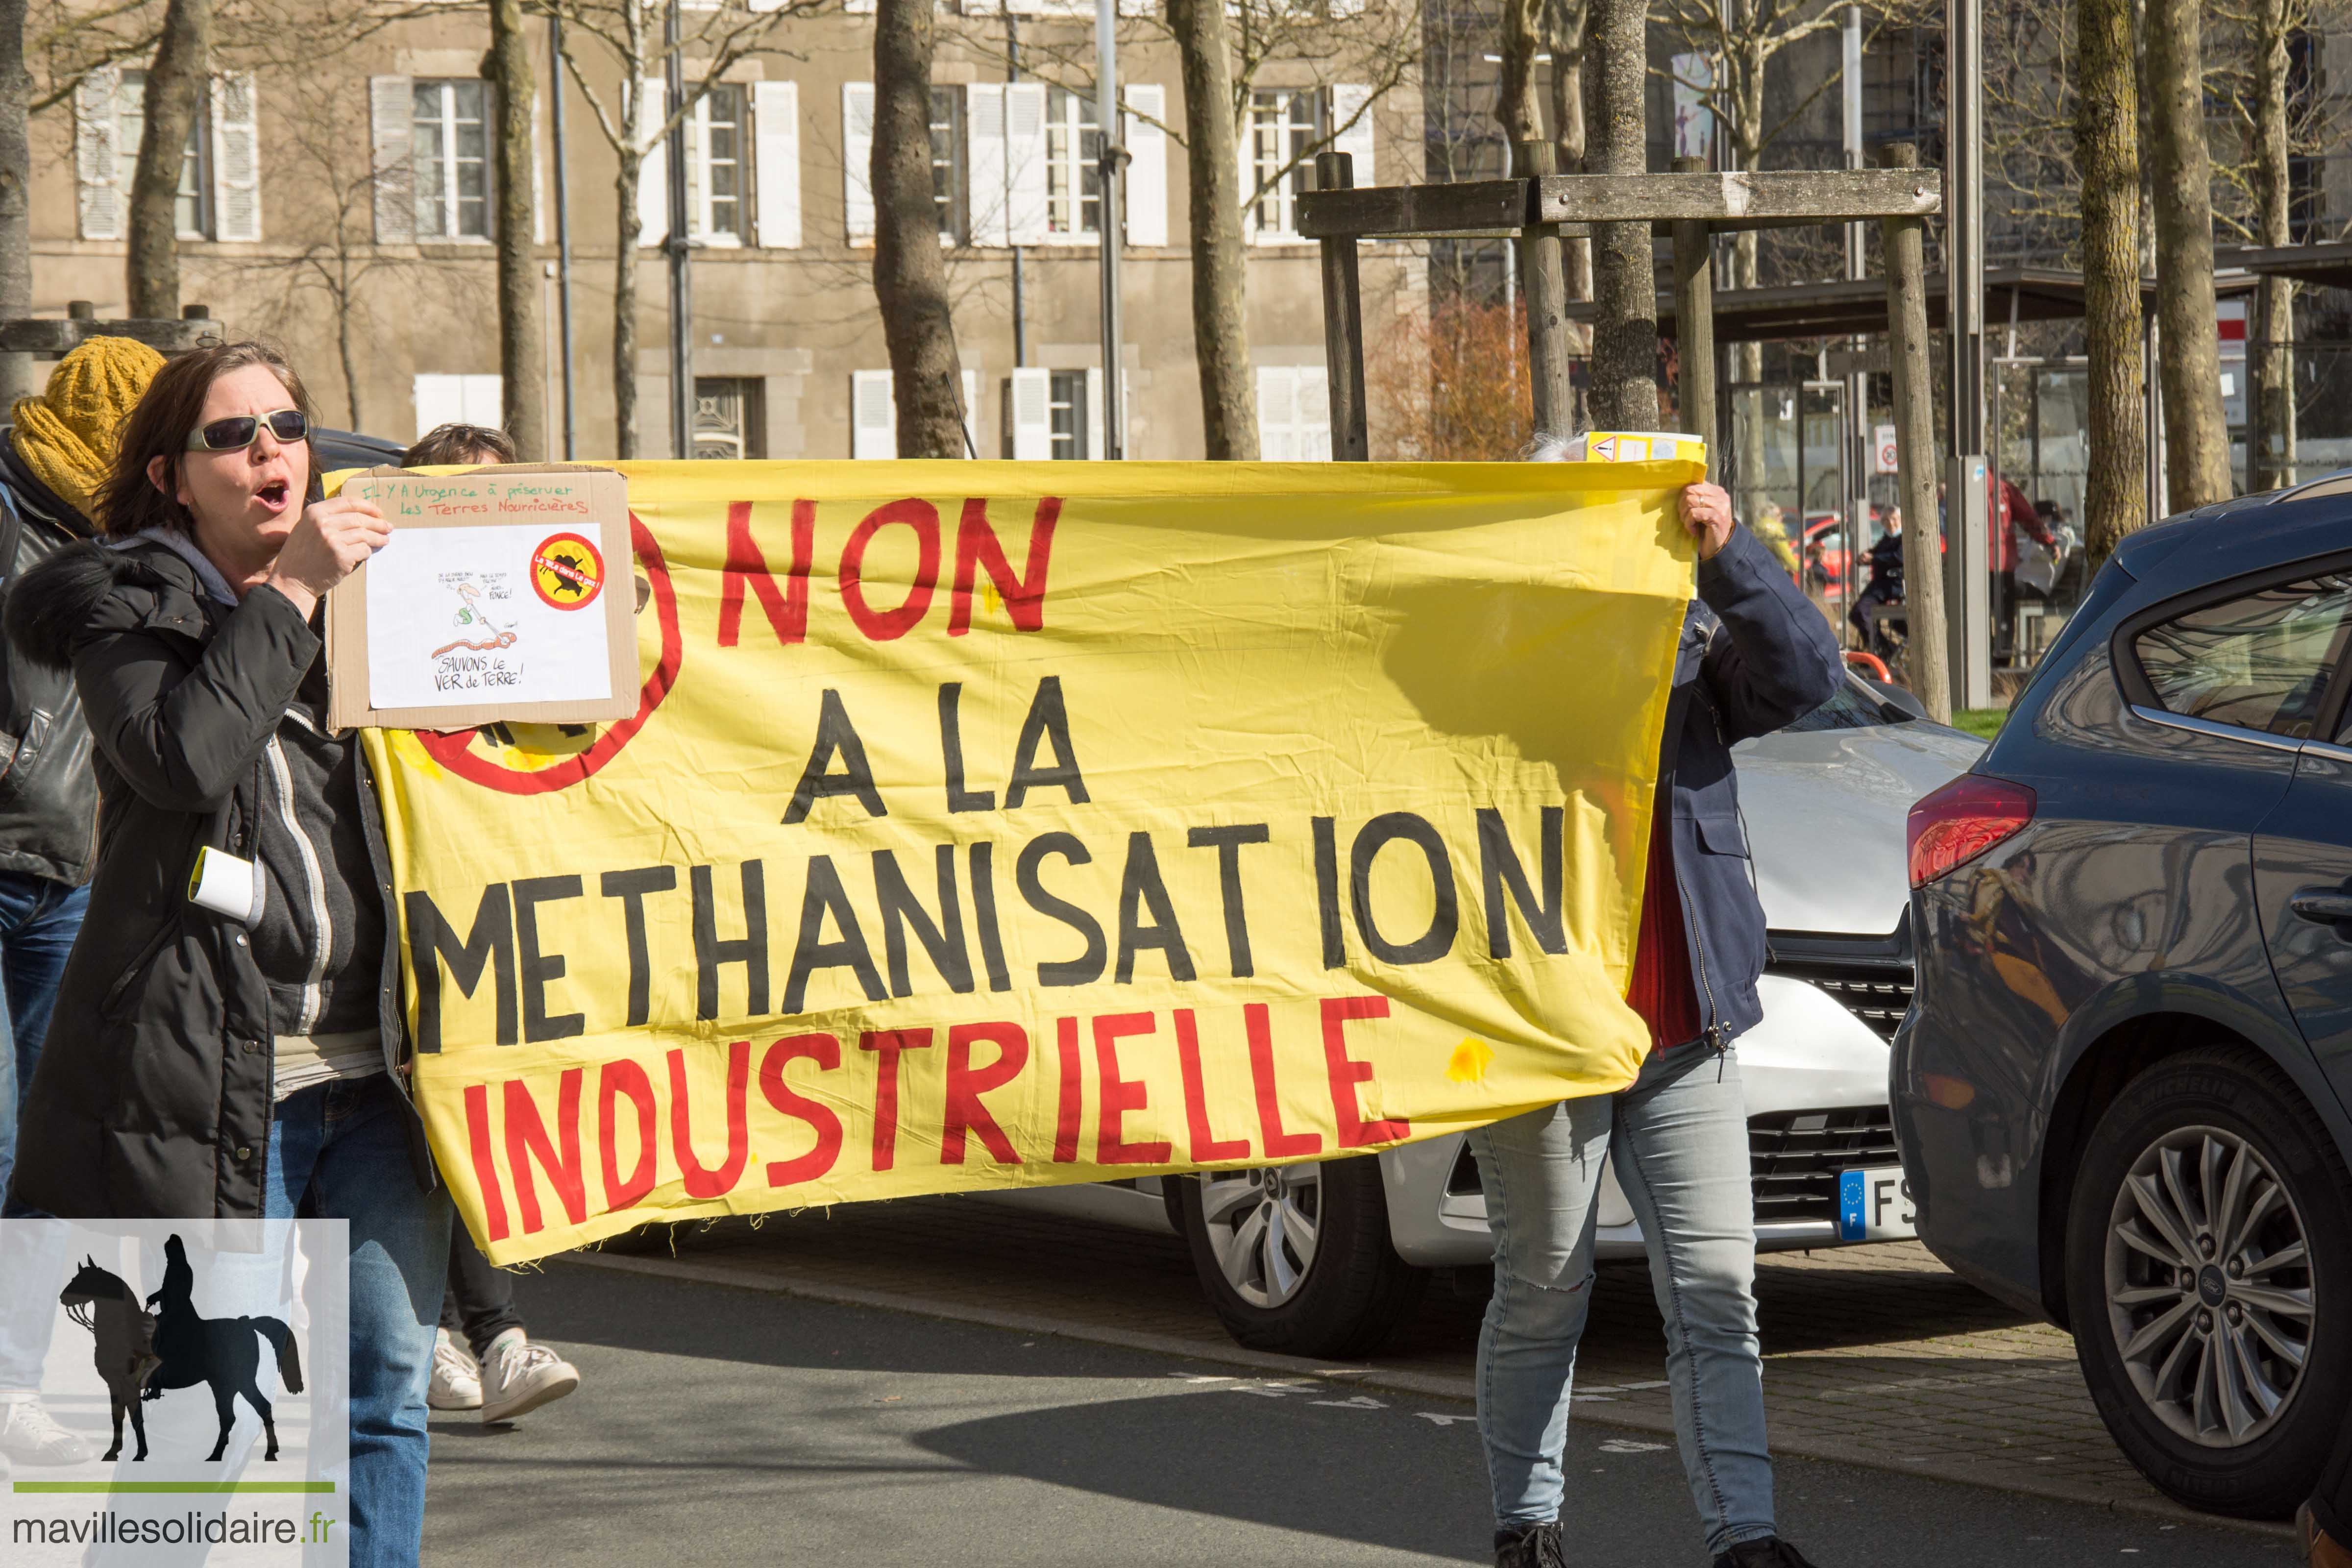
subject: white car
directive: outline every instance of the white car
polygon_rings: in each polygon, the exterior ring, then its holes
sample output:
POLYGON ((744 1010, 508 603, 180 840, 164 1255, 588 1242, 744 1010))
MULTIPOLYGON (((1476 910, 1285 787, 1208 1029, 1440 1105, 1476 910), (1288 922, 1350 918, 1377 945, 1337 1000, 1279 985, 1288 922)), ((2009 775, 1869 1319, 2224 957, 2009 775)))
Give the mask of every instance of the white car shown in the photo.
MULTIPOLYGON (((1736 1042, 1748 1102, 1759 1247, 1812 1248, 1912 1234, 1888 1107, 1888 1045, 1911 1000, 1912 976, 1905 826, 1910 804, 1968 769, 1985 743, 1917 717, 1907 695, 1853 679, 1828 705, 1795 726, 1736 748, 1740 791, 1770 950, 1759 987, 1763 1020, 1736 1042)), ((1415 1304, 1431 1268, 1490 1264, 1492 1247, 1478 1174, 1463 1134, 1451 1134, 1346 1161, 988 1194, 993 1200, 1186 1236, 1204 1290, 1235 1340, 1251 1347, 1318 1358, 1369 1354, 1415 1304)), ((1642 1257, 1644 1240, 1612 1173, 1600 1194, 1596 1251, 1602 1259, 1642 1257)))

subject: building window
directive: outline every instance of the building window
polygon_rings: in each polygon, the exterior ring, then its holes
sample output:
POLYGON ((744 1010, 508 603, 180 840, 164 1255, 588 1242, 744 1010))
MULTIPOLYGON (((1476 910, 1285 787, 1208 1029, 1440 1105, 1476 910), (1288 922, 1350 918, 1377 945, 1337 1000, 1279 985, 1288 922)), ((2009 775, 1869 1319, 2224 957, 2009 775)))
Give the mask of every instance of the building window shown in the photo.
POLYGON ((498 427, 503 426, 502 380, 499 374, 447 374, 427 373, 414 376, 414 395, 416 416, 416 435, 419 438, 442 425, 453 423, 498 427))
POLYGON ((1049 455, 1055 460, 1084 460, 1089 457, 1088 406, 1088 374, 1084 369, 1055 372, 1050 375, 1048 408, 1051 435, 1049 455))
MULTIPOLYGON (((200 100, 182 161, 176 202, 175 226, 180 238, 205 239, 213 237, 211 205, 211 144, 209 103, 200 100)), ((127 68, 121 72, 115 95, 117 167, 116 185, 126 210, 134 184, 138 156, 143 134, 146 71, 127 68)))
POLYGON ((764 435, 763 383, 761 378, 698 377, 695 381, 694 455, 696 458, 735 459, 765 458, 764 435))
POLYGON ((1255 227, 1262 234, 1293 236, 1297 234, 1297 197, 1311 188, 1311 164, 1305 156, 1318 136, 1318 92, 1311 89, 1298 91, 1257 90, 1252 98, 1253 172, 1255 184, 1265 187, 1255 205, 1255 227))
POLYGON ((744 197, 746 161, 744 148, 747 93, 740 84, 713 84, 696 103, 690 121, 688 165, 689 233, 694 239, 720 244, 740 244, 745 232, 744 197))
POLYGON ((964 94, 959 88, 936 88, 931 89, 929 126, 933 195, 940 235, 944 241, 961 244, 964 238, 965 180, 963 119, 964 94))
POLYGON ((1050 236, 1076 237, 1100 233, 1099 160, 1101 141, 1095 121, 1093 99, 1054 87, 1048 93, 1046 128, 1047 194, 1047 229, 1050 236))
POLYGON ((412 150, 415 199, 415 234, 418 240, 488 237, 489 163, 487 155, 487 84, 478 79, 419 79, 414 81, 412 150))

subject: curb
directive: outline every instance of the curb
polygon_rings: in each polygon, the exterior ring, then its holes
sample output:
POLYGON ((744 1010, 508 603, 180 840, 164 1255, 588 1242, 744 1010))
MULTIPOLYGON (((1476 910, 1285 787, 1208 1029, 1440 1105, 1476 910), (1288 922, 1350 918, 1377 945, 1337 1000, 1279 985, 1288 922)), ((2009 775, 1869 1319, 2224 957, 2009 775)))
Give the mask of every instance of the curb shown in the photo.
MULTIPOLYGON (((1035 1335, 1045 1335, 1198 1362, 1330 1381, 1474 1405, 1475 1388, 1471 1379, 1358 1365, 1343 1365, 1254 1350, 1230 1343, 1218 1344, 839 1284, 783 1269, 747 1269, 681 1259, 583 1251, 545 1260, 653 1277, 889 1311, 1035 1335)), ((2060 1485, 2037 1485, 2027 1478, 1996 1479, 1954 1472, 1948 1468, 1927 1479, 2182 1524, 2224 1529, 2284 1541, 2295 1539, 2292 1525, 2201 1514, 2159 1495, 2094 1500, 2060 1485)), ((1774 1453, 1910 1476, 1923 1475, 1917 1465, 1894 1461, 1880 1449, 1851 1448, 1794 1437, 1773 1442, 1774 1453)), ((1579 1422, 1654 1433, 1673 1431, 1671 1417, 1647 1417, 1579 1398, 1572 1415, 1579 1422)))

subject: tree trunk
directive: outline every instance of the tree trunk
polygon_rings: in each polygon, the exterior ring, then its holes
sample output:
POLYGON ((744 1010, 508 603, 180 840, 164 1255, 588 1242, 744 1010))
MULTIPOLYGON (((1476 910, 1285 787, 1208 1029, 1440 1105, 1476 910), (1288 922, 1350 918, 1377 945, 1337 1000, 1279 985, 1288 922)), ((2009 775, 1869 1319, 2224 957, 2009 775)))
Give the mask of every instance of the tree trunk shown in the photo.
POLYGON ((488 0, 492 44, 483 65, 499 121, 494 144, 497 167, 491 183, 497 253, 499 353, 504 424, 523 461, 543 460, 548 454, 541 279, 534 248, 533 116, 535 84, 521 0, 488 0))
POLYGON ((1541 137, 1541 116, 1533 81, 1538 50, 1545 0, 1503 0, 1500 8, 1499 44, 1500 55, 1496 117, 1507 145, 1541 137))
POLYGON ((129 211, 126 282, 129 314, 134 318, 177 318, 180 306, 176 205, 186 142, 202 110, 209 87, 213 0, 168 0, 157 51, 146 76, 143 125, 129 211))
POLYGON ((30 79, 24 62, 24 38, 28 0, 0 0, 0 320, 30 315, 32 301, 28 191, 30 167, 29 121, 30 79))
POLYGON ((2084 503, 2085 551, 2095 571, 2123 538, 2148 521, 2144 491, 2147 455, 2143 412, 2138 254, 2138 117, 2131 0, 2075 0, 2078 44, 2075 160, 2082 183, 2082 224, 2089 412, 2089 447, 2084 503))
MULTIPOLYGON (((1910 688, 1934 721, 1949 723, 1951 699, 1941 542, 1936 521, 1936 451, 1924 266, 1925 222, 1912 218, 1883 220, 1881 232, 1887 278, 1890 365, 1896 431, 1898 504, 1902 514, 1906 623, 1905 668, 1910 688)), ((1886 148, 1889 167, 1916 168, 1917 148, 1907 142, 1886 148)))
POLYGON ((2169 506, 2183 511, 2228 499, 2233 491, 2229 447, 2221 394, 2212 258, 2211 173, 2204 118, 2201 66, 2201 0, 2149 0, 2146 35, 2156 228, 2158 315, 2162 346, 2159 367, 2169 506))
MULTIPOLYGON (((2263 491, 2294 483, 2293 279, 2263 278, 2256 300, 2249 349, 2251 389, 2247 441, 2249 490, 2263 491)), ((2288 97, 2290 23, 2288 0, 2259 0, 2253 31, 2255 110, 2252 150, 2261 243, 2271 247, 2292 244, 2288 97)))
MULTIPOLYGON (((625 460, 638 456, 637 393, 635 378, 637 346, 637 263, 641 232, 637 208, 643 154, 625 152, 616 159, 615 188, 617 218, 614 305, 613 368, 615 411, 615 457, 625 460)), ((624 114, 624 138, 631 148, 640 145, 642 114, 630 110, 624 114)))
POLYGON ((1202 407, 1206 456, 1213 460, 1255 460, 1259 454, 1257 416, 1245 315, 1244 203, 1238 166, 1237 104, 1232 73, 1226 0, 1168 0, 1169 26, 1179 51, 1183 81, 1191 244, 1193 328, 1202 407))
POLYGON ((929 100, 935 27, 933 0, 877 0, 874 51, 875 109, 869 176, 875 211, 874 283, 893 376, 898 455, 903 458, 954 458, 965 455, 961 401, 961 378, 932 186, 929 100))
MULTIPOLYGON (((1587 142, 1582 63, 1586 21, 1585 0, 1547 0, 1546 28, 1552 62, 1550 87, 1553 134, 1558 146, 1559 167, 1563 174, 1584 173, 1587 142)), ((1590 238, 1579 237, 1563 241, 1563 272, 1567 299, 1580 301, 1592 299, 1592 251, 1590 238)), ((1570 331, 1581 334, 1588 329, 1575 322, 1570 331)))
MULTIPOLYGON (((1639 222, 1600 225, 1593 247, 1597 311, 1591 366, 1592 423, 1597 428, 1654 430, 1661 421, 1655 375, 1658 342, 1650 224, 1639 222)), ((1588 168, 1601 174, 1637 175, 1646 172, 1645 73, 1645 0, 1591 0, 1587 12, 1588 168)))
POLYGON ((338 279, 333 296, 340 363, 345 380, 350 430, 362 431, 367 428, 362 410, 358 363, 355 315, 357 280, 351 270, 352 257, 348 233, 339 230, 338 240, 343 250, 339 258, 338 279))

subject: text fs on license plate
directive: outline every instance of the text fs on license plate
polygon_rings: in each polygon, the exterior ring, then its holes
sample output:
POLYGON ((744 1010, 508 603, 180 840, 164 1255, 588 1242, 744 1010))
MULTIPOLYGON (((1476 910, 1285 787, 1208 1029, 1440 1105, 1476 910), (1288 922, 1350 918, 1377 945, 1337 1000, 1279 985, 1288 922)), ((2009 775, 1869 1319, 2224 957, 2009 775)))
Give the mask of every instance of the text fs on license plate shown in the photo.
POLYGON ((1916 1237, 1916 1215, 1899 1166, 1845 1170, 1840 1176, 1839 1238, 1847 1241, 1905 1238, 1916 1237))

